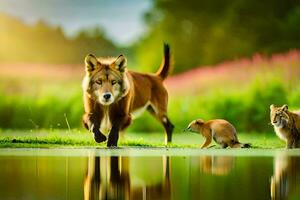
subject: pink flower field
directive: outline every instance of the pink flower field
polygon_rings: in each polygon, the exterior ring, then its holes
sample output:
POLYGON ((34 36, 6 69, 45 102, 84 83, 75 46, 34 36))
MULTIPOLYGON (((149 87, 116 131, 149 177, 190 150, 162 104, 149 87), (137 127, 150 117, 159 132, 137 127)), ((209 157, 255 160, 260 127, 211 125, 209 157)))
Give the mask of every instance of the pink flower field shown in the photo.
MULTIPOLYGON (((212 66, 200 66, 192 70, 179 74, 171 76, 166 80, 166 85, 171 95, 182 94, 195 94, 209 92, 210 90, 225 89, 243 89, 243 87, 256 80, 264 82, 263 81, 274 78, 282 80, 286 83, 289 84, 299 83, 300 67, 300 50, 292 50, 286 53, 276 54, 269 57, 266 57, 259 54, 254 55, 252 58, 244 58, 225 62, 212 66)), ((22 87, 26 89, 34 84, 38 83, 46 85, 49 84, 76 83, 76 87, 80 88, 81 79, 84 75, 84 64, 79 64, 75 65, 69 64, 62 64, 58 65, 52 64, 40 64, 18 63, 2 63, 0 66, 0 76, 3 89, 4 87, 4 92, 12 89, 5 86, 9 85, 11 87, 18 87, 18 91, 22 91, 22 87)))
POLYGON ((263 81, 270 78, 279 78, 289 84, 299 82, 300 68, 300 50, 294 50, 286 53, 279 54, 275 54, 269 57, 266 57, 259 54, 254 55, 252 58, 247 58, 224 62, 213 66, 202 66, 178 75, 174 75, 167 79, 166 84, 171 94, 185 93, 190 94, 206 92, 212 88, 216 89, 229 88, 241 89, 249 83, 256 79, 263 81))

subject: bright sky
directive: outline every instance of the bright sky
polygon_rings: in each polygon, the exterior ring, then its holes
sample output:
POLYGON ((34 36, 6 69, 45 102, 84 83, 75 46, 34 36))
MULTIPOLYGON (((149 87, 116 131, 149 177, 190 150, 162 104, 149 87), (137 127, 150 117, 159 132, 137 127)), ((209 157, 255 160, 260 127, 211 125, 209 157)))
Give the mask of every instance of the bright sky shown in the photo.
POLYGON ((143 16, 144 12, 150 9, 152 5, 151 0, 0 0, 0 12, 4 12, 8 14, 22 18, 26 23, 35 23, 36 21, 41 19, 53 25, 61 25, 66 33, 71 36, 73 34, 79 29, 83 27, 89 27, 99 25, 104 28, 107 36, 119 44, 125 45, 135 41, 140 36, 145 32, 145 25, 143 22, 143 16))

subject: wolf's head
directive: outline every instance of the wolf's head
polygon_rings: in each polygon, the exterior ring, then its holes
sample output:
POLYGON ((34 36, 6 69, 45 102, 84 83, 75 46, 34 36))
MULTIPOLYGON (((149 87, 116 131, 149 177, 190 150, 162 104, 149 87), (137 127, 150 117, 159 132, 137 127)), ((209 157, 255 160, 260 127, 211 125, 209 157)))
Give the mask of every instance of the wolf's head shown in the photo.
POLYGON ((82 85, 84 91, 88 93, 90 97, 98 102, 103 105, 109 105, 117 101, 128 93, 129 87, 129 82, 126 74, 127 68, 126 70, 127 61, 125 56, 121 55, 116 58, 97 59, 94 55, 90 54, 85 57, 85 64, 86 74, 83 81, 82 85))

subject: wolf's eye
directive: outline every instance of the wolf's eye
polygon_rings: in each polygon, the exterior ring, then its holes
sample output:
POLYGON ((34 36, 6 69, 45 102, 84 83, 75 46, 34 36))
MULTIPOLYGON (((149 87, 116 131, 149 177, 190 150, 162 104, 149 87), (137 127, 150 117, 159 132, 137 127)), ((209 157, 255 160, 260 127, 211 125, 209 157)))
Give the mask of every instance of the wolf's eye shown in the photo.
POLYGON ((100 79, 96 81, 97 84, 102 85, 102 79, 101 81, 100 79))
POLYGON ((114 85, 118 82, 116 80, 112 80, 111 83, 113 85, 114 85))

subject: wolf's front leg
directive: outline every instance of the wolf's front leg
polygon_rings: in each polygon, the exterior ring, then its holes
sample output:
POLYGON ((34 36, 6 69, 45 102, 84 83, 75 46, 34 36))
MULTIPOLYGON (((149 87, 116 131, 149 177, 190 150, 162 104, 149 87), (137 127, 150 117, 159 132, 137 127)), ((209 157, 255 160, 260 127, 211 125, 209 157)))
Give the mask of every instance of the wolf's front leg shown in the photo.
POLYGON ((94 134, 94 138, 97 143, 100 143, 106 141, 106 139, 105 135, 102 134, 99 129, 100 129, 100 124, 98 120, 97 122, 97 117, 95 116, 91 113, 85 113, 83 117, 83 122, 86 129, 87 129, 94 134))
POLYGON ((100 132, 99 127, 95 127, 92 129, 93 135, 94 133, 94 138, 97 143, 100 143, 106 141, 106 139, 107 139, 105 135, 104 135, 100 132))
POLYGON ((108 137, 107 147, 117 147, 119 136, 119 126, 120 125, 117 124, 113 125, 108 137))
POLYGON ((126 114, 119 116, 113 119, 112 122, 113 125, 108 137, 107 147, 117 147, 118 143, 119 135, 119 131, 122 130, 123 130, 130 125, 132 119, 130 114, 126 114))

